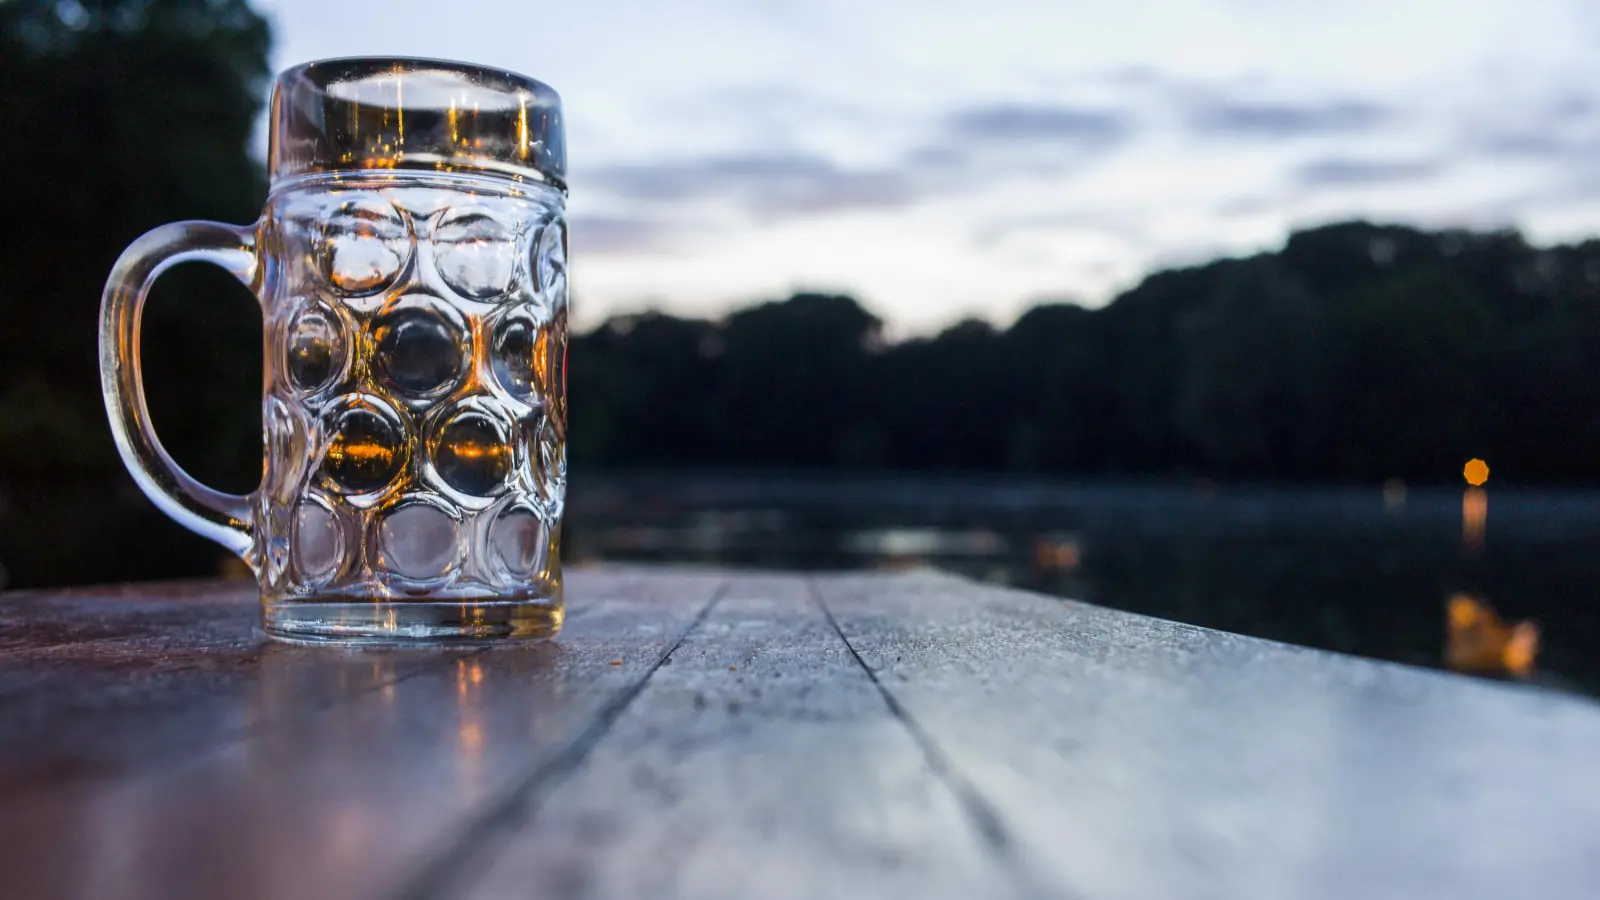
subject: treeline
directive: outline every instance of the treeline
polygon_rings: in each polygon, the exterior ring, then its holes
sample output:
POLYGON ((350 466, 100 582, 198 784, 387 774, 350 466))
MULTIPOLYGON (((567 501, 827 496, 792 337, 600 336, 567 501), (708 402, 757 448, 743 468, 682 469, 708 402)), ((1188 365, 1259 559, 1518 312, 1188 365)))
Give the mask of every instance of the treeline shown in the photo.
POLYGON ((618 318, 573 340, 569 366, 574 464, 601 467, 733 467, 1042 473, 1091 476, 1187 476, 1274 481, 1454 481, 1470 456, 1489 458, 1497 478, 1519 482, 1596 482, 1600 477, 1600 242, 1535 249, 1514 232, 1433 231, 1351 222, 1295 232, 1280 251, 1154 274, 1101 309, 1059 304, 1037 306, 1004 330, 969 320, 932 337, 886 345, 879 320, 848 296, 805 294, 739 311, 716 323, 651 313, 618 318))
MULTIPOLYGON (((119 253, 146 229, 194 217, 246 223, 258 217, 266 191, 265 172, 247 151, 270 79, 268 24, 242 0, 9 0, 0 8, 0 173, 4 173, 7 216, 0 216, 0 416, 0 504, 12 490, 43 483, 119 485, 120 467, 100 397, 97 340, 99 295, 119 253)), ((257 481, 259 470, 260 317, 248 293, 221 270, 195 263, 159 280, 143 322, 145 372, 162 438, 201 474, 237 486, 257 481)))
MULTIPOLYGON (((222 552, 167 521, 139 494, 117 457, 102 403, 96 363, 99 294, 117 254, 145 229, 188 217, 247 223, 258 215, 266 192, 265 173, 248 151, 270 79, 271 28, 244 0, 5 0, 0 5, 0 168, 5 175, 5 215, 0 217, 0 435, 0 588, 214 573, 222 552)), ((194 263, 161 278, 144 318, 144 369, 155 421, 164 443, 195 476, 232 491, 250 490, 260 478, 261 318, 247 291, 219 269, 194 263)))

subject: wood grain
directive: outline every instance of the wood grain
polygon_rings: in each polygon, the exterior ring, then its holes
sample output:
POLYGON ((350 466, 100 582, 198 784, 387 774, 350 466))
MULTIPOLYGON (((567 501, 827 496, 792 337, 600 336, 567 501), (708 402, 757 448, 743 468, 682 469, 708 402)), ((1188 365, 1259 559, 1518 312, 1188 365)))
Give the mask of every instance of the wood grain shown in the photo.
MULTIPOLYGON (((17 896, 167 898, 204 897, 376 897, 399 893, 421 862, 452 847, 469 829, 476 813, 574 741, 612 698, 640 680, 709 602, 719 580, 699 576, 573 580, 586 608, 573 617, 560 642, 470 653, 347 651, 265 645, 260 653, 222 660, 203 642, 182 656, 193 665, 184 671, 204 685, 207 664, 238 667, 251 687, 233 700, 248 713, 215 713, 222 718, 259 718, 271 723, 180 763, 102 776, 97 772, 40 770, 37 779, 17 777, 0 816, 0 868, 17 896), (368 689, 318 711, 307 710, 307 653, 380 670, 368 689), (403 665, 415 669, 411 677, 397 677, 403 665)), ((216 735, 185 714, 162 707, 146 723, 167 744, 216 735)), ((185 693, 195 684, 181 677, 169 689, 185 693)))
POLYGON ((1038 881, 1068 896, 1148 898, 1593 897, 1600 880, 1600 709, 1588 700, 1261 641, 934 575, 896 579, 850 576, 817 579, 818 592, 854 649, 956 772, 995 808, 1008 839, 1038 881))
POLYGON ((801 578, 742 577, 654 676, 571 775, 538 796, 523 798, 515 832, 484 852, 495 861, 480 878, 474 860, 461 859, 459 883, 472 886, 471 896, 711 898, 849 897, 1004 898, 1015 890, 1004 862, 988 854, 981 835, 814 602, 801 578))
POLYGON ((239 583, 197 583, 0 595, 0 896, 109 898, 776 897, 1366 898, 1591 897, 1600 879, 1600 707, 1586 699, 1263 642, 931 574, 788 575, 638 568, 579 571, 569 579, 569 626, 555 642, 479 650, 347 650, 276 645, 258 634, 253 590, 239 583))

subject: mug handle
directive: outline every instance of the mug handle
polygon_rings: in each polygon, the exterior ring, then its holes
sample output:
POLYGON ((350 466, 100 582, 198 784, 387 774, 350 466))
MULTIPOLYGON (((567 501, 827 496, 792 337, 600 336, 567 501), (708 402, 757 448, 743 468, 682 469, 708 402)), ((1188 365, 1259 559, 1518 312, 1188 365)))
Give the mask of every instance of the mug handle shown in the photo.
POLYGON ((243 227, 207 221, 185 221, 160 226, 139 237, 121 255, 110 273, 102 298, 99 333, 101 384, 112 431, 122 459, 144 493, 164 512, 180 524, 248 559, 254 542, 253 495, 236 495, 214 490, 191 477, 169 455, 154 432, 147 407, 141 371, 140 328, 145 300, 154 281, 172 265, 198 259, 224 268, 254 291, 257 268, 255 225, 243 227))

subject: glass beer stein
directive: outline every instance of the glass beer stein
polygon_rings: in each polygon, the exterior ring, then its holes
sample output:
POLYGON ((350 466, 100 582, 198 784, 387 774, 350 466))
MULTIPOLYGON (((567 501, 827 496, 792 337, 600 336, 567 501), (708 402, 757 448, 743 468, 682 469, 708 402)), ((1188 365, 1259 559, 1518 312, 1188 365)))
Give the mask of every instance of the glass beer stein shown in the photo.
POLYGON ((564 129, 559 98, 547 85, 513 73, 432 60, 359 58, 310 63, 278 77, 270 107, 269 198, 260 221, 247 226, 185 221, 156 228, 133 243, 116 263, 103 295, 100 337, 102 381, 111 424, 123 459, 144 492, 179 523, 239 554, 258 576, 264 629, 276 637, 305 640, 382 641, 541 637, 555 634, 564 619, 559 537, 565 492, 566 239, 564 129), (263 482, 251 496, 228 495, 200 484, 174 463, 152 430, 140 377, 139 315, 150 285, 170 264, 200 259, 226 268, 254 291, 262 307, 265 336, 263 482))

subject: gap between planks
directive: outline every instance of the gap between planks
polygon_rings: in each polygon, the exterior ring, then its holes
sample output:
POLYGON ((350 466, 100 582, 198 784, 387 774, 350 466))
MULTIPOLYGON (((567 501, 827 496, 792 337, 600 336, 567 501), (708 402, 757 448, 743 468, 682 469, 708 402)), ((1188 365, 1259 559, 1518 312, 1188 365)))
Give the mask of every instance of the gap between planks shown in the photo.
POLYGON ((815 577, 806 576, 805 583, 810 597, 856 663, 875 687, 892 716, 906 731, 921 752, 928 767, 957 801, 969 825, 999 862, 1019 892, 1027 896, 1043 896, 1038 880, 1026 867, 1018 855, 1008 827, 994 805, 978 791, 971 781, 959 773, 928 732, 922 727, 882 681, 875 670, 867 664, 838 623, 816 583, 815 577))
POLYGON ((644 689, 653 675, 701 625, 731 588, 731 582, 724 581, 716 588, 696 615, 642 676, 606 703, 591 722, 555 755, 535 766, 512 787, 499 802, 467 825, 458 840, 426 865, 396 894, 396 900, 430 900, 451 895, 453 886, 479 861, 500 845, 501 841, 537 814, 540 802, 547 792, 580 767, 584 760, 644 689))

